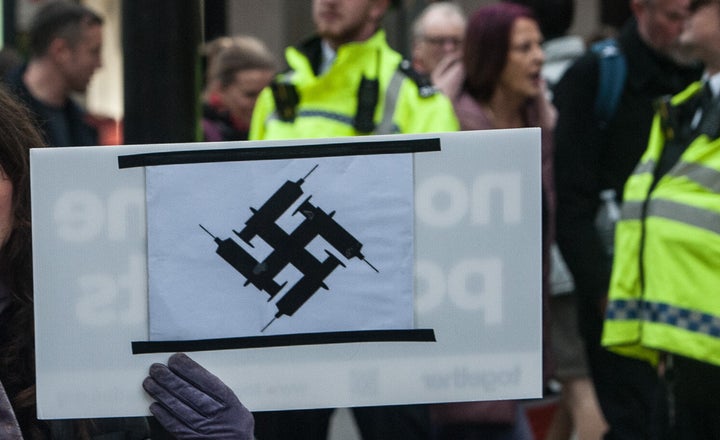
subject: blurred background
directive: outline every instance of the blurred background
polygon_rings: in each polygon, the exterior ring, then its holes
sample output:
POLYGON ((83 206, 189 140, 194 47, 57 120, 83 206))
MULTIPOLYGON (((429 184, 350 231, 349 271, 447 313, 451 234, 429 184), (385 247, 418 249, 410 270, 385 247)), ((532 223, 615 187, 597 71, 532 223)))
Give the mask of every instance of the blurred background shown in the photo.
MULTIPOLYGON (((108 144, 161 142, 187 142, 197 140, 198 101, 203 79, 204 61, 200 53, 202 43, 224 35, 248 34, 261 38, 281 60, 285 47, 301 41, 312 33, 311 0, 80 0, 104 17, 103 67, 96 73, 85 96, 78 97, 96 118, 101 130, 101 143, 108 144), (146 122, 153 119, 152 129, 146 122)), ((570 33, 590 39, 613 32, 628 15, 628 0, 576 0, 576 9, 570 33)), ((51 0, 1 0, 2 28, 0 46, 5 49, 12 49, 24 57, 26 32, 29 20, 38 7, 51 0)), ((430 0, 395 0, 395 5, 385 17, 385 27, 390 44, 405 56, 409 55, 411 23, 430 0)), ((493 0, 457 0, 468 14, 493 0)))

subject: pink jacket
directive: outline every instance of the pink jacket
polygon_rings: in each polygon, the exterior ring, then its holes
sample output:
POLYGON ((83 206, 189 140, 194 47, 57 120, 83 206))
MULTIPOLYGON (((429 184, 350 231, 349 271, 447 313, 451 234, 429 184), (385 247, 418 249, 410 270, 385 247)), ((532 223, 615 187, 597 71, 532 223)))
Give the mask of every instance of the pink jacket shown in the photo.
MULTIPOLYGON (((537 99, 528 101, 525 111, 525 119, 528 123, 528 127, 541 127, 542 180, 552 213, 554 211, 555 201, 554 178, 552 167, 553 145, 554 147, 553 134, 558 112, 544 96, 537 99)), ((462 130, 476 130, 495 129, 484 106, 468 94, 463 92, 452 98, 454 108, 462 130)))

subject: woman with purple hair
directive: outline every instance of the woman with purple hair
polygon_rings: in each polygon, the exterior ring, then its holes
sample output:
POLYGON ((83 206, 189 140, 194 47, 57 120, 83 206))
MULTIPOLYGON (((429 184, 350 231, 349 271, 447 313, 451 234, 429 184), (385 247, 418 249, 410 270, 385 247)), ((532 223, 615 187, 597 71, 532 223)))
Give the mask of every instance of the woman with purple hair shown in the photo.
MULTIPOLYGON (((463 57, 464 79, 449 91, 462 130, 508 129, 540 126, 542 133, 543 237, 543 309, 547 307, 549 249, 553 234, 554 202, 551 161, 552 157, 552 132, 557 114, 546 97, 545 85, 541 74, 544 58, 542 46, 543 38, 538 23, 530 9, 516 3, 502 2, 479 8, 470 16, 466 32, 463 57)), ((533 439, 525 413, 516 401, 502 401, 453 403, 432 405, 431 412, 439 440, 506 439, 533 439)), ((549 373, 545 367, 544 377, 549 373)), ((548 327, 545 318, 543 326, 548 327)))

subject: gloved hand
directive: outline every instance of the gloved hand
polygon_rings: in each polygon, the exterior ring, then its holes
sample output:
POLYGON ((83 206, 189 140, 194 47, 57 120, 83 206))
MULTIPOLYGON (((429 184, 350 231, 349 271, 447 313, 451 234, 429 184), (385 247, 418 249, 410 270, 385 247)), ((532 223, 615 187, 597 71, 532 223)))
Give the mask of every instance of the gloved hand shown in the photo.
POLYGON ((164 428, 178 439, 204 439, 253 440, 254 418, 230 389, 219 379, 183 353, 176 353, 169 358, 167 366, 157 363, 150 366, 149 375, 143 382, 143 389, 158 402, 151 403, 150 411, 164 428))

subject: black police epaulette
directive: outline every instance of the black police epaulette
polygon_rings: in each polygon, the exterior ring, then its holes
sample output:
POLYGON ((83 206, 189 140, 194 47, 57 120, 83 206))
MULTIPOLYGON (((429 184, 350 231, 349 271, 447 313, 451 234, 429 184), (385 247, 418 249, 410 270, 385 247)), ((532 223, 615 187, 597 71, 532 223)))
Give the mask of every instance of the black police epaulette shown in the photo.
POLYGON ((400 71, 417 84, 419 95, 424 98, 430 97, 436 94, 437 90, 428 77, 417 72, 412 66, 411 62, 408 60, 403 60, 398 67, 400 71))

